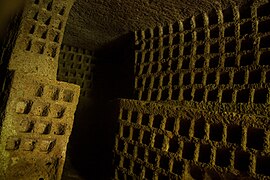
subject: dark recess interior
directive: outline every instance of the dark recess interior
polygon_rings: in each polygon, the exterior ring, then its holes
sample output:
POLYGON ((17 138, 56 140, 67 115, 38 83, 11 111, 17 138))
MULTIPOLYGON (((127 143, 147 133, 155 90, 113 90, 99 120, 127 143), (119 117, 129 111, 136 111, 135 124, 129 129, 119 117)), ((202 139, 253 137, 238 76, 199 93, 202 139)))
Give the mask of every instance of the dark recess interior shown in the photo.
POLYGON ((134 55, 132 43, 133 35, 131 32, 126 35, 124 35, 113 42, 103 47, 95 52, 95 56, 97 59, 93 77, 93 90, 91 97, 87 99, 82 97, 81 98, 75 114, 75 119, 72 133, 68 147, 68 158, 70 162, 66 163, 66 171, 77 170, 78 175, 86 179, 108 179, 113 176, 112 163, 113 156, 112 151, 114 144, 114 136, 116 129, 116 122, 117 112, 114 106, 117 98, 124 98, 131 99, 133 96, 133 83, 132 74, 134 65, 133 61, 130 61, 134 55))

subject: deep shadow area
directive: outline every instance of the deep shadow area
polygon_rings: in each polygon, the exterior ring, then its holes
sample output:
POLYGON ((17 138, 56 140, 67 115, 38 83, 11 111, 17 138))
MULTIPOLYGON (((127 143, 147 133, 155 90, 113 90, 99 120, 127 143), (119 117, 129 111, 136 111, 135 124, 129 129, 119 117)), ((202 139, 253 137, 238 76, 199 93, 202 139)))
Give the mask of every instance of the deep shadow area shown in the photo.
POLYGON ((68 156, 73 167, 78 171, 80 175, 86 179, 110 179, 112 176, 112 164, 113 156, 112 152, 114 144, 114 133, 117 117, 114 100, 118 98, 131 98, 133 94, 133 81, 132 77, 133 73, 133 47, 130 45, 133 44, 133 35, 130 33, 107 45, 95 53, 97 60, 95 66, 93 77, 93 90, 90 98, 85 98, 81 97, 77 109, 75 116, 73 129, 68 150, 68 156))
MULTIPOLYGON (((18 12, 12 12, 14 13, 13 17, 5 17, 8 22, 8 25, 4 24, 5 27, 2 29, 5 29, 3 36, 0 33, 0 101, 0 129, 1 130, 3 118, 4 118, 4 113, 9 95, 10 88, 12 77, 14 72, 8 70, 8 65, 11 57, 12 51, 15 45, 15 40, 16 42, 19 27, 21 20, 22 10, 21 12, 19 8, 18 12)), ((0 131, 0 135, 1 135, 1 131, 0 131)))

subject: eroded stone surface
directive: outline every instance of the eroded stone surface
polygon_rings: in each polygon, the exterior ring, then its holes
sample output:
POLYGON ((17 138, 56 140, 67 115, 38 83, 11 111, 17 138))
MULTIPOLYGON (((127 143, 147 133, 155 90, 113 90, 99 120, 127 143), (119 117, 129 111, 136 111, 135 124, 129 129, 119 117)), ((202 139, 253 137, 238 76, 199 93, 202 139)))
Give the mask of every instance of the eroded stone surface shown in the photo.
POLYGON ((14 47, 12 53, 9 63, 9 69, 22 71, 26 73, 35 73, 40 75, 44 75, 55 80, 57 71, 58 63, 58 58, 65 28, 66 22, 71 8, 73 4, 73 0, 58 1, 32 0, 26 0, 25 6, 21 18, 21 23, 18 32, 18 36, 14 47))
POLYGON ((22 14, 20 23, 17 29, 13 30, 7 37, 11 40, 5 40, 1 52, 1 89, 0 94, 3 99, 1 106, 1 117, 0 125, 1 129, 0 144, 0 179, 61 179, 66 153, 67 144, 70 136, 73 124, 74 116, 80 92, 80 87, 76 85, 56 81, 56 74, 57 70, 59 53, 66 21, 73 1, 31 0, 27 0, 22 14))
POLYGON ((167 178, 185 178, 218 179, 229 179, 238 177, 251 179, 253 178, 260 179, 269 178, 269 147, 269 124, 267 116, 260 116, 248 114, 239 114, 227 112, 218 113, 214 111, 207 111, 181 106, 172 106, 165 103, 159 103, 130 100, 120 100, 118 123, 118 132, 116 137, 115 152, 115 179, 120 179, 136 177, 140 179, 167 178))
POLYGON ((244 7, 232 6, 225 10, 217 9, 209 13, 205 13, 164 26, 160 26, 135 32, 135 82, 136 98, 140 101, 120 100, 118 132, 116 136, 115 151, 115 179, 134 178, 145 179, 230 179, 234 178, 261 179, 269 179, 269 124, 268 120, 269 99, 268 78, 269 64, 267 60, 269 52, 269 44, 265 43, 269 35, 269 29, 265 26, 269 19, 269 2, 265 1, 244 7))
POLYGON ((270 2, 265 3, 255 3, 251 6, 239 8, 238 6, 232 6, 224 10, 218 9, 206 14, 206 13, 186 19, 185 21, 179 21, 164 27, 158 26, 155 28, 135 32, 136 49, 135 52, 135 72, 136 76, 135 81, 136 97, 140 100, 164 101, 169 100, 180 101, 186 104, 194 105, 199 104, 210 109, 222 105, 225 111, 254 111, 251 113, 260 114, 268 113, 264 109, 269 103, 269 92, 268 88, 269 84, 269 64, 268 60, 269 50, 269 46, 266 42, 269 37, 269 29, 267 30, 264 25, 269 21, 269 13, 265 12, 270 2))
POLYGON ((31 75, 26 75, 19 73, 15 73, 12 82, 11 89, 2 128, 0 148, 1 154, 1 175, 5 175, 6 179, 61 179, 62 172, 65 159, 66 148, 73 124, 74 115, 78 101, 79 93, 80 88, 76 85, 72 85, 67 83, 48 80, 31 75), (52 89, 58 89, 57 93, 52 89), (41 91, 41 86, 43 90, 41 91))
POLYGON ((93 1, 85 0, 77 0, 72 8, 68 22, 64 39, 64 43, 66 44, 93 50, 97 49, 108 43, 115 40, 129 32, 141 29, 153 28, 158 24, 162 26, 169 22, 173 22, 178 19, 184 19, 198 13, 209 11, 214 7, 220 7, 224 8, 231 2, 238 4, 244 3, 248 0, 235 0, 231 1, 225 0, 217 0, 213 1, 205 0, 195 0, 191 1, 187 0, 176 1, 172 0, 165 0, 161 1, 155 0, 135 0, 131 1, 121 0, 97 0, 93 1))

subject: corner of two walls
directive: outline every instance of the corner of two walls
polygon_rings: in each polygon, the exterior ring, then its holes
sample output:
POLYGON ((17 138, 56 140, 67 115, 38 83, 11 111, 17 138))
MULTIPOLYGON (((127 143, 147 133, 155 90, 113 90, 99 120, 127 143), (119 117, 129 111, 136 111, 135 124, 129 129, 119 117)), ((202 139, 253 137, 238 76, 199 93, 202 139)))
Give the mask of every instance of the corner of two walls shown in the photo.
POLYGON ((270 20, 269 1, 262 1, 239 7, 232 4, 226 9, 215 9, 210 13, 205 12, 174 23, 149 29, 137 31, 135 45, 135 80, 136 100, 120 100, 118 111, 118 132, 116 136, 114 153, 115 157, 115 179, 189 179, 232 179, 237 177, 262 179, 269 178, 270 159, 269 154, 269 81, 269 43, 270 30, 268 25, 270 20))
MULTIPOLYGON (((71 161, 71 166, 73 166, 87 178, 100 177, 109 178, 112 174, 108 173, 112 167, 112 153, 115 130, 115 99, 123 97, 128 98, 132 97, 133 81, 133 71, 134 63, 132 62, 133 54, 131 50, 132 46, 132 38, 130 34, 113 42, 94 52, 81 48, 65 45, 62 46, 60 54, 57 80, 78 84, 81 88, 80 98, 75 117, 74 125, 68 151, 68 157, 71 161), (106 173, 102 172, 106 169, 106 173)), ((71 168, 67 164, 66 169, 71 168)))

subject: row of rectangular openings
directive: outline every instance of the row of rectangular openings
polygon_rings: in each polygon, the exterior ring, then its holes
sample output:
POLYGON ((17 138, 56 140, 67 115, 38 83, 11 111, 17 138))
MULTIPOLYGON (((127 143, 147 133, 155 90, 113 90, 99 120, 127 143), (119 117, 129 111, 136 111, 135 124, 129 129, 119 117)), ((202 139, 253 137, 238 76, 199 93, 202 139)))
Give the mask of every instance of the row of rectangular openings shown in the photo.
MULTIPOLYGON (((247 142, 246 147, 251 148, 259 150, 263 150, 265 145, 266 137, 264 129, 256 128, 248 128, 247 134, 243 134, 243 130, 241 126, 235 125, 229 125, 225 127, 222 123, 216 124, 210 124, 209 133, 206 128, 207 123, 203 117, 196 120, 195 121, 194 127, 192 127, 192 121, 189 119, 181 118, 179 124, 180 126, 178 130, 175 129, 175 125, 176 121, 175 118, 169 118, 167 119, 160 115, 153 116, 154 119, 151 122, 149 119, 150 115, 148 114, 143 115, 144 118, 142 120, 138 120, 138 112, 132 112, 131 121, 139 124, 138 121, 139 121, 141 125, 149 126, 152 128, 156 128, 160 129, 165 122, 165 129, 169 131, 178 131, 178 134, 182 136, 189 137, 193 134, 193 137, 203 139, 207 137, 207 134, 209 134, 209 139, 213 141, 223 141, 224 138, 226 138, 226 142, 241 145, 242 143, 242 137, 246 135, 247 142)), ((150 141, 151 133, 145 130, 143 137, 143 143, 146 142, 147 146, 150 141)), ((123 136, 127 138, 134 136, 130 134, 130 127, 126 126, 123 130, 124 134, 123 136)), ((140 133, 139 129, 133 127, 133 132, 137 131, 136 135, 133 140, 137 141, 140 133)), ((128 119, 127 111, 125 110, 122 115, 122 119, 128 119)), ((162 135, 157 135, 156 137, 160 142, 164 140, 162 135)), ((177 144, 178 140, 172 140, 172 144, 177 144)), ((161 148, 162 144, 156 145, 161 148)))
MULTIPOLYGON (((124 151, 126 149, 127 152, 127 153, 151 164, 158 166, 157 155, 155 151, 148 150, 147 157, 145 154, 145 149, 139 146, 137 151, 134 150, 135 145, 126 143, 126 145, 123 140, 119 140, 117 149, 120 151, 124 151), (124 146, 128 146, 127 148, 124 146)), ((250 155, 248 152, 240 151, 237 150, 235 153, 234 162, 234 168, 240 171, 247 172, 249 171, 250 155)), ((216 155, 215 164, 222 167, 227 167, 230 165, 230 161, 232 154, 229 149, 222 149, 218 148, 216 151, 216 155)), ((199 150, 199 154, 198 161, 204 163, 210 163, 213 150, 211 145, 205 144, 201 144, 199 150)), ((182 158, 189 160, 194 160, 196 147, 195 143, 189 142, 184 142, 182 150, 182 158)), ((169 157, 161 157, 159 163, 159 167, 163 169, 168 170, 169 166, 169 157)), ((265 174, 270 174, 259 166, 262 164, 257 164, 257 170, 261 174, 265 174)), ((176 150, 173 151, 169 150, 169 152, 175 153, 179 153, 180 142, 178 142, 176 150)), ((170 147, 176 145, 169 143, 170 149, 173 149, 170 147)), ((259 163, 264 160, 259 159, 259 163)))
POLYGON ((58 70, 58 75, 65 76, 63 77, 69 78, 73 78, 77 81, 81 81, 88 80, 92 81, 93 79, 93 73, 92 73, 77 71, 74 69, 68 70, 62 69, 61 68, 59 72, 58 70))
POLYGON ((175 117, 164 117, 161 115, 140 114, 139 113, 135 111, 133 112, 123 109, 120 117, 122 120, 126 120, 131 122, 134 123, 139 124, 144 126, 148 126, 159 129, 163 127, 161 126, 164 122, 165 126, 165 130, 173 132, 175 127, 175 123, 176 121, 175 117))
POLYGON ((29 33, 33 35, 36 30, 39 34, 40 33, 40 29, 45 28, 52 24, 53 27, 52 28, 59 31, 62 31, 64 27, 64 22, 59 19, 59 21, 55 22, 56 21, 52 22, 53 15, 52 17, 51 13, 46 13, 34 12, 33 10, 32 14, 29 15, 32 16, 33 20, 35 20, 35 25, 37 21, 38 22, 42 22, 41 26, 38 26, 32 25, 31 28, 29 26, 29 33))
POLYGON ((187 73, 183 75, 183 77, 178 73, 177 73, 172 76, 169 73, 168 75, 154 78, 150 77, 144 78, 138 78, 136 82, 136 88, 159 89, 162 87, 171 86, 177 86, 182 85, 186 86, 194 84, 203 84, 207 85, 212 84, 224 85, 233 84, 237 85, 250 84, 255 84, 264 82, 268 83, 269 81, 269 72, 268 72, 264 75, 261 70, 255 70, 247 73, 244 71, 234 72, 236 73, 232 74, 229 72, 219 72, 221 73, 214 72, 207 74, 202 73, 204 72, 199 72, 195 74, 187 73), (248 76, 245 75, 247 74, 248 76))
MULTIPOLYGON (((268 102, 268 98, 269 90, 267 89, 255 89, 255 91, 254 95, 251 95, 250 89, 245 89, 237 91, 236 95, 235 90, 226 89, 228 90, 226 90, 222 90, 221 101, 223 103, 234 103, 232 102, 241 103, 248 103, 252 102, 258 104, 263 104, 268 102), (233 98, 235 93, 236 97, 235 101, 233 98)), ((203 89, 196 89, 193 96, 192 91, 192 89, 185 89, 183 92, 183 100, 192 101, 199 101, 197 102, 206 101, 218 101, 219 99, 219 95, 218 90, 207 91, 208 97, 207 95, 207 99, 205 99, 206 94, 206 90, 202 88, 203 89)), ((175 100, 179 100, 177 99, 172 99, 175 100)))
POLYGON ((95 70, 95 66, 90 64, 85 64, 73 62, 62 61, 60 58, 59 67, 62 71, 63 70, 69 71, 70 70, 79 72, 80 70, 80 73, 87 73, 94 72, 95 70))
POLYGON ((220 90, 216 89, 212 90, 207 90, 204 88, 198 88, 193 91, 193 88, 188 88, 183 90, 177 89, 171 91, 170 89, 158 90, 153 90, 141 91, 141 95, 139 90, 136 91, 137 94, 135 96, 139 98, 140 100, 151 101, 156 101, 163 100, 161 101, 170 100, 182 100, 187 101, 204 102, 213 101, 211 102, 232 103, 247 103, 264 104, 268 103, 268 98, 269 90, 267 89, 255 89, 255 93, 251 93, 251 89, 246 89, 238 90, 228 89, 220 90))
POLYGON ((63 53, 67 53, 71 52, 74 53, 78 54, 76 53, 90 57, 93 57, 94 53, 94 51, 92 51, 85 49, 76 47, 70 46, 63 44, 61 46, 61 52, 63 53))
MULTIPOLYGON (((143 58, 141 53, 138 53, 137 62, 141 63, 144 58, 143 62, 145 62, 158 61, 162 59, 175 58, 179 57, 181 55, 180 53, 179 47, 172 49, 172 54, 170 54, 170 52, 169 48, 164 49, 162 53, 158 52, 160 51, 152 52, 154 54, 151 57, 150 54, 151 52, 147 52, 143 54, 143 58)), ((240 57, 240 66, 243 66, 252 65, 256 59, 253 52, 245 54, 240 57)), ((248 38, 241 41, 241 50, 245 51, 248 50, 252 50, 253 48, 253 40, 249 38, 248 38)), ((232 41, 225 44, 225 53, 235 53, 236 51, 236 41, 232 41)), ((209 62, 208 67, 213 68, 218 67, 219 63, 219 57, 213 57, 209 62), (213 63, 210 62, 213 61, 213 63)), ((265 36, 267 37, 262 37, 260 41, 260 48, 268 48, 269 46, 268 42, 269 38, 269 36, 265 36)), ((201 55, 205 53, 204 51, 205 45, 200 45, 196 47, 196 54, 201 55)), ((210 46, 210 53, 218 53, 219 51, 219 46, 218 44, 214 44, 210 46)), ((267 53, 263 53, 263 57, 261 57, 259 65, 269 65, 269 61, 267 64, 264 59, 267 58, 268 54, 267 53)), ((191 46, 187 46, 184 48, 184 52, 182 55, 190 55, 191 53, 191 46)), ((237 64, 230 65, 226 65, 229 64, 225 62, 224 67, 230 67, 234 65, 234 66, 237 64)), ((182 67, 182 69, 186 69, 189 68, 188 65, 182 67)))
MULTIPOLYGON (((156 151, 146 150, 142 147, 138 147, 137 155, 134 156, 140 159, 145 163, 149 163, 166 171, 166 172, 170 170, 170 160, 173 164, 172 169, 172 173, 179 175, 183 174, 184 167, 184 163, 178 160, 172 159, 166 156, 160 156, 159 160, 158 160, 156 151)), ((240 150, 235 150, 233 159, 234 168, 243 173, 249 173, 252 161, 251 160, 251 154, 248 152, 240 150)), ((116 155, 114 163, 115 166, 119 166, 128 170, 131 170, 133 174, 139 177, 142 175, 144 166, 136 162, 131 163, 131 159, 124 157, 122 158, 118 155, 116 155), (119 162, 122 161, 122 163, 119 162)), ((231 160, 233 155, 231 150, 226 148, 218 148, 215 152, 215 157, 214 161, 215 165, 225 168, 230 166, 232 162, 231 160)), ((270 176, 268 169, 270 168, 270 157, 266 156, 257 156, 256 161, 255 172, 262 175, 266 176, 270 176)), ((204 163, 208 164, 210 163, 213 150, 211 146, 206 144, 201 144, 199 148, 199 154, 198 161, 204 163)), ((195 149, 195 144, 187 142, 184 144, 182 156, 183 159, 192 160, 194 159, 195 149)), ((201 171, 197 168, 191 168, 190 171, 192 177, 202 177, 201 171)), ((153 170, 146 168, 144 177, 154 178, 154 174, 153 170)), ((117 178, 126 177, 125 174, 117 172, 117 178)), ((130 144, 127 146, 132 148, 131 149, 134 153, 134 146, 130 144)), ((165 175, 161 175, 162 179, 169 178, 165 175)))
MULTIPOLYGON (((34 4, 37 5, 41 4, 41 2, 42 2, 42 6, 48 11, 52 11, 53 9, 53 1, 49 1, 45 2, 45 3, 41 1, 42 0, 34 0, 34 4)), ((64 15, 66 11, 66 7, 64 6, 63 6, 58 13, 59 15, 63 16, 64 15)))
POLYGON ((30 30, 29 33, 32 35, 36 35, 34 36, 45 40, 46 39, 47 39, 52 42, 59 43, 60 41, 60 32, 53 30, 48 30, 48 28, 46 27, 41 26, 37 26, 33 25, 30 30))
MULTIPOLYGON (((166 156, 161 156, 159 162, 158 160, 156 151, 148 150, 147 156, 145 153, 145 149, 142 147, 137 147, 138 151, 135 151, 135 145, 126 143, 122 140, 119 139, 117 149, 119 151, 125 151, 132 156, 137 157, 137 158, 159 167, 165 170, 169 170, 169 163, 170 159, 166 156), (127 146, 127 148, 124 147, 127 146)), ((234 168, 242 172, 249 172, 249 164, 251 163, 250 156, 248 152, 236 150, 234 160, 234 168)), ((216 151, 215 165, 223 167, 227 167, 231 164, 230 160, 232 156, 232 152, 228 149, 224 148, 225 149, 219 148, 216 151)), ((201 144, 199 148, 199 154, 198 161, 204 163, 210 163, 213 150, 211 145, 205 144, 201 144)), ((192 160, 195 158, 195 154, 196 146, 193 142, 184 142, 182 150, 182 159, 192 160)), ((270 175, 265 170, 267 169, 261 167, 261 162, 262 160, 259 156, 258 161, 257 169, 256 169, 259 174, 270 175)), ((174 151, 169 150, 169 152, 175 153, 179 153, 178 151, 180 146, 178 143, 174 151)), ((172 143, 170 143, 169 145, 171 150, 172 143)), ((266 165, 270 164, 268 162, 266 165)))
MULTIPOLYGON (((202 14, 195 17, 195 23, 194 25, 196 28, 201 27, 205 27, 203 26, 218 24, 218 16, 215 10, 212 10, 209 14, 208 20, 208 24, 203 25, 205 24, 203 23, 207 20, 203 18, 202 14)), ((153 35, 149 29, 144 32, 145 39, 147 39, 153 37, 157 37, 161 36, 165 34, 169 34, 170 33, 169 29, 168 25, 163 28, 163 33, 162 35, 158 27, 156 27, 153 31, 153 35)), ((251 7, 249 6, 244 6, 239 9, 240 20, 241 19, 251 19, 252 15, 251 14, 251 7)), ((225 23, 234 21, 234 15, 232 7, 230 7, 222 11, 223 15, 224 13, 223 20, 225 23)), ((269 13, 267 10, 269 7, 269 3, 267 3, 258 7, 257 8, 257 17, 264 17, 269 15, 269 13)), ((191 30, 192 26, 192 22, 191 19, 187 19, 183 22, 184 28, 184 30, 191 30)), ((173 29, 171 33, 176 33, 180 31, 179 26, 177 22, 176 22, 172 25, 173 29)), ((141 32, 137 32, 137 36, 140 40, 142 37, 141 32)), ((244 27, 240 27, 240 29, 252 29, 250 25, 249 28, 247 28, 243 26, 244 27)), ((263 30, 266 31, 268 30, 263 30)))
MULTIPOLYGON (((173 58, 178 58, 181 56, 186 56, 182 61, 190 61, 189 57, 186 57, 191 55, 193 47, 190 45, 184 47, 183 52, 177 47, 170 50, 169 48, 163 49, 161 53, 161 51, 147 51, 143 53, 142 52, 138 52, 136 60, 138 64, 139 63, 156 62, 157 62, 161 60, 166 59, 165 60, 173 58)), ((199 55, 207 54, 209 53, 204 51, 205 46, 204 45, 200 45, 196 47, 196 54, 199 55)), ((210 53, 219 53, 219 46, 217 43, 210 46, 210 53)), ((228 45, 224 52, 233 52, 237 51, 234 49, 230 49, 236 44, 231 44, 231 42, 225 45, 228 45)), ((242 42, 247 44, 242 44, 242 48, 247 49, 251 49, 250 46, 250 41, 244 41, 242 42)), ((218 56, 210 58, 213 60, 207 60, 210 61, 218 61, 215 63, 219 63, 219 56, 218 56)), ((188 69, 189 65, 182 65, 181 69, 188 69)), ((255 59, 253 54, 248 54, 248 55, 250 59, 255 59)), ((215 68, 215 65, 211 65, 211 62, 207 65, 211 68, 215 68)), ((242 59, 242 64, 246 64, 244 62, 247 60, 242 59)), ((187 62, 182 62, 182 64, 184 64, 187 62)), ((240 66, 244 66, 246 65, 242 65, 240 66)))
MULTIPOLYGON (((230 56, 225 58, 224 61, 218 56, 213 57, 209 59, 206 59, 203 57, 198 58, 194 63, 194 68, 217 68, 222 66, 225 67, 241 67, 245 66, 256 65, 257 64, 255 55, 252 53, 248 53, 246 54, 241 56, 238 64, 237 59, 235 56, 230 56), (222 64, 220 63, 223 62, 222 64)), ((160 72, 165 72, 170 70, 174 71, 178 69, 188 69, 192 68, 192 64, 190 59, 188 58, 186 59, 181 59, 179 62, 178 60, 166 61, 162 63, 148 64, 144 65, 140 65, 136 68, 139 69, 136 71, 139 75, 144 74, 152 74, 160 72)), ((270 56, 270 52, 261 52, 258 64, 261 65, 270 65, 270 61, 269 60, 270 56)))
MULTIPOLYGON (((114 165, 118 167, 125 168, 123 169, 129 170, 129 173, 126 172, 128 171, 122 172, 119 169, 116 175, 118 180, 119 179, 132 179, 136 177, 138 178, 143 176, 144 177, 148 179, 153 179, 155 175, 156 176, 158 175, 158 178, 165 179, 169 179, 168 174, 166 175, 162 173, 158 174, 155 172, 154 174, 154 170, 149 168, 135 161, 132 163, 130 163, 134 160, 124 157, 121 158, 120 154, 119 156, 117 153, 114 161, 114 165), (133 176, 130 175, 132 172, 133 176)), ((145 149, 140 147, 139 149, 140 154, 137 155, 141 155, 144 156, 139 158, 149 163, 153 163, 152 161, 156 161, 154 163, 157 169, 158 167, 161 169, 166 170, 164 171, 169 172, 169 166, 170 158, 166 156, 160 156, 159 161, 157 161, 156 154, 152 151, 148 151, 149 155, 148 158, 144 158, 146 150, 145 149)), ((172 173, 169 174, 172 175, 181 176, 184 170, 184 163, 181 161, 174 159, 172 159, 173 166, 172 169, 172 173)))
MULTIPOLYGON (((230 166, 232 154, 230 150, 225 148, 218 148, 216 151, 215 161, 215 165, 222 167, 226 167, 230 166)), ((250 160, 246 158, 250 157, 249 156, 249 154, 244 152, 240 152, 235 154, 235 169, 248 172, 249 170, 249 164, 242 164, 245 163, 250 163, 250 160)), ((200 145, 198 161, 204 163, 210 163, 212 154, 214 150, 213 150, 211 146, 206 144, 201 144, 203 145, 200 145)), ((191 153, 194 154, 194 152, 191 153)))
MULTIPOLYGON (((234 143, 240 145, 242 144, 242 136, 246 136, 247 142, 247 147, 252 148, 258 150, 263 150, 265 146, 265 141, 266 135, 264 129, 256 128, 248 128, 246 135, 243 135, 243 130, 241 126, 235 125, 230 125, 226 127, 227 131, 227 137, 226 141, 229 143, 234 143)), ((248 171, 248 165, 244 162, 249 162, 249 157, 248 153, 244 152, 235 152, 235 168, 241 171, 248 171)), ((229 160, 231 155, 230 150, 218 149, 216 155, 216 165, 223 167, 229 166, 229 160), (223 153, 224 157, 221 157, 223 153)), ((214 133, 210 132, 210 139, 216 141, 221 141, 222 137, 222 133, 224 132, 224 127, 220 124, 213 124, 213 126, 210 126, 210 131, 214 130, 214 133)), ((197 159, 201 162, 208 163, 210 162, 211 146, 207 145, 200 145, 199 159, 197 159)), ((188 142, 184 143, 182 158, 191 160, 194 158, 195 144, 188 142)), ((179 151, 180 143, 179 139, 172 137, 169 142, 169 152, 176 153, 179 151)), ((136 156, 133 150, 135 145, 128 145, 128 148, 124 148, 125 144, 123 140, 119 140, 118 147, 118 151, 123 151, 126 149, 129 154, 136 156)), ((155 148, 162 148, 163 135, 157 135, 155 138, 155 148)), ((147 145, 151 142, 151 133, 147 131, 143 133, 143 143, 147 145)), ((205 124, 200 120, 199 124, 195 124, 195 127, 199 128, 200 132, 196 135, 202 138, 205 130, 201 131, 200 129, 204 128, 205 124)), ((154 152, 149 154, 148 163, 155 163, 155 157, 156 153, 154 152)), ((186 131, 190 126, 188 122, 182 129, 186 131)), ((143 160, 146 160, 140 155, 140 151, 136 151, 138 152, 137 156, 143 160)), ((265 170, 259 169, 258 171, 263 174, 267 174, 265 170)), ((186 123, 188 121, 182 121, 186 123)), ((180 125, 183 126, 183 124, 180 125)))
MULTIPOLYGON (((217 84, 215 83, 222 84, 229 84, 231 80, 233 84, 245 84, 245 74, 247 74, 243 71, 238 72, 234 73, 234 75, 232 78, 229 72, 221 72, 219 75, 215 72, 208 74, 206 80, 206 85, 211 84, 217 84)), ((253 70, 255 71, 251 71, 248 73, 247 82, 249 84, 261 83, 262 82, 264 77, 262 75, 261 70, 253 70)), ((184 84, 187 85, 189 84, 184 84)))
MULTIPOLYGON (((183 21, 183 30, 186 31, 190 30, 193 28, 203 28, 203 27, 215 25, 219 23, 219 17, 216 11, 214 10, 213 10, 208 13, 208 17, 206 20, 203 15, 204 14, 200 14, 196 16, 195 17, 195 22, 194 22, 189 18, 183 21)), ((148 29, 144 31, 144 37, 142 37, 142 31, 137 31, 136 35, 138 39, 143 39, 141 38, 148 39, 153 37, 157 37, 168 34, 180 32, 180 27, 177 21, 176 23, 172 24, 172 28, 171 32, 170 29, 169 25, 167 25, 162 28, 162 32, 161 33, 161 28, 157 27, 156 27, 152 30, 148 29)), ((232 7, 228 7, 230 8, 225 9, 222 11, 223 15, 223 23, 227 23, 235 21, 235 16, 234 11, 232 7)), ((251 19, 252 15, 250 6, 244 6, 239 9, 239 13, 240 19, 251 19)), ((269 3, 266 4, 261 6, 257 8, 257 16, 260 17, 268 16, 267 8, 269 7, 269 3)), ((244 27, 240 27, 240 29, 253 29, 250 27, 248 28, 244 27)))
MULTIPOLYGON (((157 39, 145 41, 142 41, 135 45, 135 49, 137 50, 141 50, 160 49, 161 47, 165 47, 175 45, 179 45, 184 43, 186 44, 192 41, 205 41, 207 33, 203 30, 201 31, 195 33, 197 34, 192 34, 191 32, 183 34, 184 38, 182 42, 182 38, 181 35, 176 35, 175 37, 171 37, 171 41, 168 36, 163 38, 164 39, 157 39)), ((240 50, 242 51, 251 50, 255 47, 253 45, 255 40, 251 37, 245 37, 244 39, 240 41, 241 47, 240 45, 240 50)), ((236 45, 237 41, 235 40, 231 40, 229 41, 225 41, 225 52, 229 53, 236 52, 236 45)), ((253 33, 252 32, 252 26, 251 22, 249 22, 242 25, 241 24, 242 30, 241 28, 240 35, 242 36, 253 33)), ((191 53, 191 46, 185 46, 183 54, 180 54, 179 47, 176 47, 173 51, 172 57, 177 57, 180 55, 187 55, 191 53)), ((225 37, 228 37, 235 36, 235 26, 228 26, 230 27, 226 28, 224 33, 225 37)), ((214 43, 210 45, 210 53, 218 53, 220 50, 219 46, 220 47, 219 43, 214 43)), ((210 30, 210 37, 211 39, 220 37, 219 36, 219 31, 218 27, 215 28, 210 30)), ((197 50, 196 49, 196 54, 202 54, 207 53, 209 53, 204 50, 205 44, 195 46, 197 50)), ((264 43, 269 37, 268 35, 267 37, 261 38, 263 42, 262 42, 260 47, 269 47, 269 45, 265 43, 264 43)), ((168 58, 166 55, 164 58, 168 58)), ((169 48, 166 49, 169 51, 169 48)))
MULTIPOLYGON (((171 37, 167 36, 162 39, 155 39, 146 41, 142 41, 137 44, 136 43, 135 49, 137 50, 158 49, 162 47, 164 47, 186 43, 186 44, 192 41, 205 41, 206 39, 207 32, 203 30, 196 32, 196 34, 194 34, 190 32, 182 34, 183 38, 183 42, 180 34, 174 35, 176 36, 169 38, 171 37)), ((247 37, 241 41, 241 50, 250 50, 254 47, 252 45, 253 43, 253 39, 249 37, 247 37), (247 43, 252 43, 250 47, 250 44, 247 43)), ((252 26, 251 22, 247 23, 246 23, 241 26, 242 28, 240 32, 240 35, 244 35, 252 33, 252 26)), ((235 52, 236 44, 236 40, 233 40, 229 42, 226 41, 226 47, 225 52, 235 52)), ((226 29, 225 30, 225 37, 235 36, 235 33, 234 26, 231 26, 226 29)), ((210 37, 211 39, 220 37, 219 36, 219 28, 217 27, 210 30, 210 37)), ((197 54, 203 54, 204 50, 202 48, 198 48, 199 46, 198 47, 197 45, 197 49, 201 49, 203 50, 197 50, 197 54)), ((220 46, 218 45, 220 44, 216 43, 212 45, 214 50, 214 46, 220 46)), ((210 51, 214 52, 216 51, 212 50, 210 51)), ((217 48, 217 52, 218 50, 220 48, 217 48)))
POLYGON ((93 60, 95 60, 89 56, 85 56, 80 54, 70 53, 60 52, 60 56, 59 57, 60 61, 65 62, 71 61, 72 62, 80 64, 93 64, 93 60))
MULTIPOLYGON (((251 34, 253 30, 251 20, 240 25, 240 35, 242 36, 246 35, 251 34)), ((266 33, 264 32, 269 32, 270 30, 269 26, 267 26, 269 20, 265 20, 267 21, 260 21, 259 24, 259 32, 266 33)), ((234 26, 235 25, 232 25, 225 29, 225 37, 234 36, 235 36, 235 32, 236 30, 234 26)), ((217 28, 213 28, 210 32, 210 38, 218 38, 219 36, 219 29, 217 28)), ((203 40, 205 39, 205 35, 203 31, 197 32, 193 39, 199 40, 203 40)), ((190 19, 189 19, 184 22, 184 28, 191 29, 190 19)), ((184 42, 188 42, 192 41, 192 38, 191 33, 187 33, 184 42)), ((145 33, 145 38, 147 39, 152 37, 150 30, 146 30, 145 33)), ((243 41, 243 47, 248 47, 248 49, 252 48, 248 42, 252 42, 250 41, 243 41)), ((227 10, 225 10, 226 14, 225 23, 229 18, 231 22, 234 19, 227 16, 227 10)), ((169 29, 165 27, 163 33, 167 34, 169 33, 169 29)), ((240 15, 241 18, 247 17, 247 13, 243 13, 242 16, 240 15)), ((159 29, 155 29, 154 32, 158 34, 159 34, 159 29)), ((200 14, 197 18, 201 20, 202 16, 200 14)), ((196 23, 198 24, 196 25, 201 24, 204 21, 200 21, 196 23)), ((154 47, 158 48, 158 44, 154 47)), ((163 45, 168 45, 168 42, 163 45)), ((179 43, 177 40, 175 44, 179 43)), ((137 34, 139 35, 139 31, 137 34)), ((175 28, 178 29, 179 31, 179 28, 175 28)), ((261 13, 257 14, 260 15, 260 14, 261 13)), ((178 25, 175 26, 178 27, 178 25)), ((148 49, 150 48, 145 48, 148 49)))
MULTIPOLYGON (((162 46, 176 45, 181 43, 181 39, 179 34, 177 34, 173 37, 176 39, 169 40, 169 36, 165 36, 161 42, 161 39, 157 39, 153 40, 153 44, 151 46, 150 44, 150 40, 146 41, 145 40, 146 44, 142 46, 142 41, 138 44, 136 49, 141 49, 140 46, 144 49, 150 49, 150 45, 152 48, 156 49, 162 46)), ((187 43, 193 41, 205 41, 208 33, 203 30, 197 30, 195 34, 191 32, 184 32, 183 34, 184 40, 182 43, 186 42, 187 43)), ((253 33, 252 21, 247 21, 249 22, 242 23, 239 30, 240 36, 245 36, 253 33)), ((224 37, 232 37, 236 36, 237 32, 235 32, 239 29, 236 29, 235 25, 231 25, 227 27, 226 27, 224 31, 224 37)), ((209 38, 213 39, 221 37, 221 29, 218 28, 220 27, 210 28, 210 34, 209 38)), ((268 22, 269 21, 261 21, 259 24, 259 32, 265 33, 270 31, 266 26, 268 22)), ((149 33, 145 34, 150 36, 150 31, 145 31, 149 33)), ((149 36, 147 37, 150 38, 149 36)))
POLYGON ((58 46, 56 45, 49 45, 51 44, 47 45, 47 44, 43 42, 35 41, 30 40, 26 45, 25 50, 29 52, 40 54, 44 54, 53 58, 55 58, 57 55, 58 50, 58 46))

